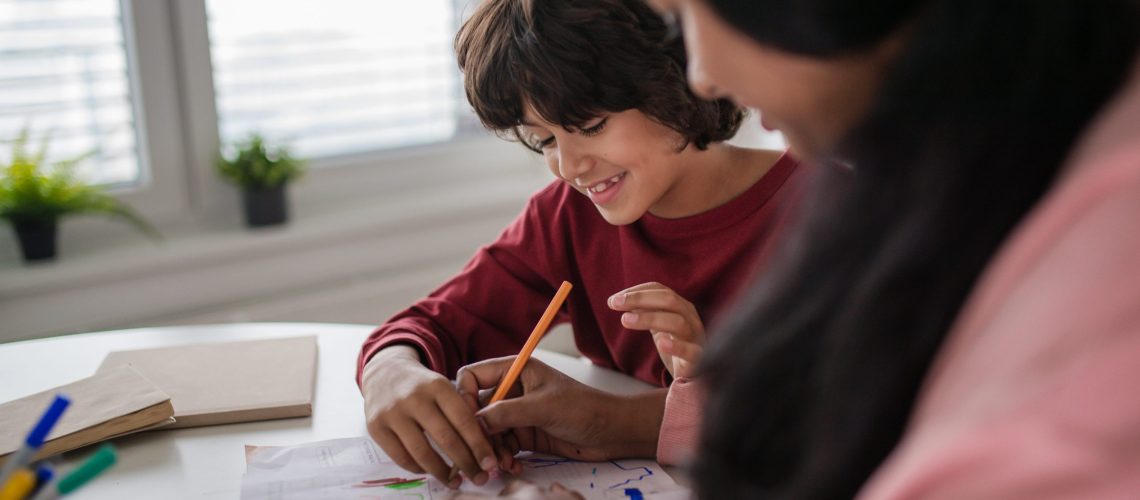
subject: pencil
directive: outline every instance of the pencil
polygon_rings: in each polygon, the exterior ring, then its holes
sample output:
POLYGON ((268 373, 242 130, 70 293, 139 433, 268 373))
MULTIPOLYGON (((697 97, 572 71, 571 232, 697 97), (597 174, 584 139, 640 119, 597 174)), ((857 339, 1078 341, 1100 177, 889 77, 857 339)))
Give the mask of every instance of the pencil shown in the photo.
POLYGON ((510 367, 507 373, 496 390, 488 404, 492 404, 503 399, 517 380, 530 357, 552 322, 555 316, 568 295, 572 287, 571 283, 563 281, 551 302, 521 350, 510 367))
MULTIPOLYGON (((517 380, 530 357, 531 357, 539 342, 549 328, 551 323, 567 297, 572 288, 572 284, 564 280, 550 303, 528 338, 519 354, 518 354, 494 393, 488 404, 492 404, 503 399, 517 380)), ((449 483, 457 476, 459 469, 453 465, 448 478, 449 483)))

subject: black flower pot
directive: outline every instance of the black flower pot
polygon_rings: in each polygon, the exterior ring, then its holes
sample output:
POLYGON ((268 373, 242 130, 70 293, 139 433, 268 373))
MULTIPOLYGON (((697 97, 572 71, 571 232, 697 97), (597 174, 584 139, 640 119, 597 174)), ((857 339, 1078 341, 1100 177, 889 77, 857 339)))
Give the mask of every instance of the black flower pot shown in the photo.
POLYGON ((57 247, 57 220, 37 220, 13 221, 13 226, 18 238, 22 253, 25 262, 31 262, 52 260, 56 257, 57 247))
POLYGON ((249 227, 257 227, 277 225, 287 221, 287 202, 285 185, 282 184, 274 187, 262 188, 247 187, 243 191, 243 199, 246 222, 249 227))

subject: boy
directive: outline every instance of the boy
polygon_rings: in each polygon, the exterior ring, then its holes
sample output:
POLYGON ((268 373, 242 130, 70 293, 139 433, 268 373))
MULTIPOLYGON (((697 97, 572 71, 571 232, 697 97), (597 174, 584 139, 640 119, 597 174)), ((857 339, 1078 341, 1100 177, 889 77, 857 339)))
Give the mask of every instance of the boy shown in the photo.
MULTIPOLYGON (((673 363, 664 363, 654 343, 675 334, 687 339, 704 332, 703 319, 715 319, 753 274, 779 221, 778 212, 797 165, 781 153, 738 148, 722 143, 734 135, 745 112, 727 100, 707 101, 694 96, 686 84, 684 46, 641 0, 486 0, 457 35, 456 48, 468 98, 485 126, 542 154, 556 181, 532 197, 521 215, 491 244, 480 249, 460 274, 377 329, 363 346, 357 367, 371 436, 400 465, 417 472, 426 471, 455 488, 460 481, 429 443, 429 438, 474 482, 481 485, 496 466, 510 467, 509 456, 499 457, 474 416, 477 406, 472 395, 461 396, 449 380, 464 364, 516 354, 562 280, 576 285, 557 321, 571 323, 579 351, 596 364, 626 373, 663 388, 643 395, 620 397, 586 389, 563 376, 557 382, 564 405, 530 409, 539 417, 555 414, 570 426, 543 435, 555 449, 574 458, 595 459, 655 455, 662 424, 673 363)), ((512 403, 527 404, 526 394, 512 403)))

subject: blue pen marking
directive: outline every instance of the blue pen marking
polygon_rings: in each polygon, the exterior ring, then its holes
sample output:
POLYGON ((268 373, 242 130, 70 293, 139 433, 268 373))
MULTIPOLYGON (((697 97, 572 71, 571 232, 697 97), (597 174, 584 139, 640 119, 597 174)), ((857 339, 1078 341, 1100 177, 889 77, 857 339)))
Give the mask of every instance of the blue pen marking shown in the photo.
POLYGON ((531 468, 543 468, 577 462, 575 460, 558 457, 547 458, 537 457, 529 457, 520 459, 525 465, 531 468))
POLYGON ((625 495, 632 500, 643 500, 643 496, 638 488, 626 488, 624 491, 625 495))
MULTIPOLYGON (((645 478, 653 475, 653 471, 646 467, 642 467, 626 468, 616 461, 610 461, 610 463, 624 471, 631 471, 641 469, 644 473, 637 478, 627 480, 609 487, 608 489, 614 489, 628 484, 634 481, 640 481, 645 478)), ((630 489, 626 489, 627 494, 630 489)), ((636 487, 631 489, 636 490, 636 487)), ((640 495, 639 490, 637 495, 640 495)))

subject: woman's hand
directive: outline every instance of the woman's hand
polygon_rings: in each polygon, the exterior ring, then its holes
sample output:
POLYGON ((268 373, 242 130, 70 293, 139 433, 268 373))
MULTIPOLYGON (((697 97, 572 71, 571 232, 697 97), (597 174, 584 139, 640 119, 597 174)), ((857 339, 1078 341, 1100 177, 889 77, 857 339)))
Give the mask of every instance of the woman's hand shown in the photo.
POLYGON ((624 313, 621 320, 624 327, 635 330, 646 330, 651 333, 660 356, 670 374, 675 378, 690 377, 703 351, 705 333, 702 321, 693 304, 662 284, 650 281, 616 293, 609 298, 608 304, 611 309, 624 313))
MULTIPOLYGON (((522 472, 522 465, 511 458, 519 451, 533 451, 553 454, 584 461, 601 461, 615 458, 654 457, 664 409, 665 389, 632 396, 618 396, 591 388, 532 358, 527 363, 516 385, 505 399, 481 409, 477 414, 484 422, 489 433, 501 436, 506 453, 500 453, 502 468, 517 475, 522 472)), ((472 405, 498 385, 514 360, 513 356, 479 362, 462 368, 457 375, 457 384, 460 392, 472 405)))
POLYGON ((446 378, 422 365, 417 351, 410 346, 394 345, 379 352, 365 366, 362 383, 368 432, 374 441, 400 466, 414 473, 428 473, 453 489, 463 481, 457 477, 449 477, 451 468, 429 443, 428 436, 474 484, 484 484, 489 478, 488 473, 499 465, 492 445, 474 416, 475 408, 468 405, 446 378))
POLYGON ((552 484, 549 489, 543 488, 524 480, 516 480, 509 483, 498 495, 494 497, 476 493, 461 493, 454 498, 458 500, 477 500, 491 498, 506 498, 518 500, 585 500, 582 495, 563 486, 557 482, 552 484))

